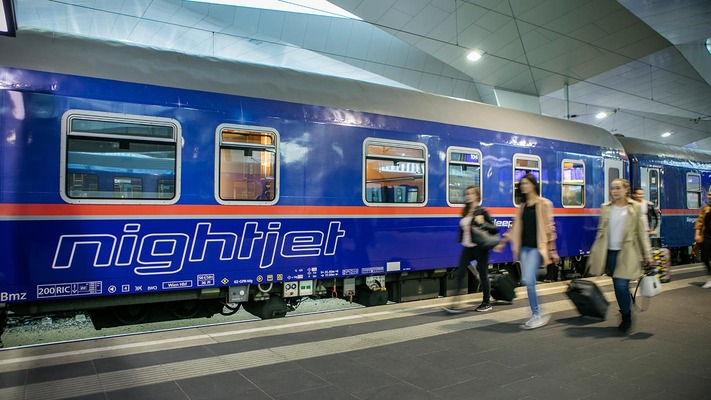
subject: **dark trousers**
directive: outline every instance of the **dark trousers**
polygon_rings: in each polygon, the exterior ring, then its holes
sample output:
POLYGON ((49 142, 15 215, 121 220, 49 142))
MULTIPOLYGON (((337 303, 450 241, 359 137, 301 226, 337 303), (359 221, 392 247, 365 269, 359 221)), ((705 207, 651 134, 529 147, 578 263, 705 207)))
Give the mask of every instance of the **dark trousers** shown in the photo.
POLYGON ((700 254, 701 260, 707 268, 710 275, 711 273, 711 238, 704 236, 703 241, 701 244, 701 249, 700 254))
POLYGON ((476 259, 476 268, 479 274, 479 278, 481 283, 483 294, 483 303, 490 303, 490 284, 488 274, 488 267, 489 251, 480 249, 480 247, 477 246, 473 247, 463 247, 460 257, 456 272, 457 288, 458 292, 461 288, 463 283, 467 277, 469 264, 476 259))

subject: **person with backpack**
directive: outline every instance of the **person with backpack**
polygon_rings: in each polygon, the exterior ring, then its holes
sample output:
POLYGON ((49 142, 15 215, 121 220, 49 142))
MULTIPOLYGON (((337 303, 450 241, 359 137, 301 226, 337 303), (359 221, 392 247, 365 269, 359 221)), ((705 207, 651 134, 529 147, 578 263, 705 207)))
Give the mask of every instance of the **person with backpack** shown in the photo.
MULTIPOLYGON (((465 204, 462 210, 459 225, 459 242, 463 245, 456 271, 456 288, 458 294, 462 287, 464 280, 468 275, 468 267, 474 260, 482 287, 483 295, 482 303, 474 310, 480 312, 487 312, 492 310, 490 303, 490 285, 488 273, 488 266, 489 252, 493 243, 485 244, 481 237, 488 234, 494 242, 498 244, 498 229, 494 224, 488 212, 480 206, 481 200, 480 188, 474 186, 470 186, 465 189, 465 204), (487 232, 479 235, 480 239, 473 237, 478 230, 487 232)), ((448 312, 454 314, 465 311, 453 299, 452 305, 444 308, 448 312)))

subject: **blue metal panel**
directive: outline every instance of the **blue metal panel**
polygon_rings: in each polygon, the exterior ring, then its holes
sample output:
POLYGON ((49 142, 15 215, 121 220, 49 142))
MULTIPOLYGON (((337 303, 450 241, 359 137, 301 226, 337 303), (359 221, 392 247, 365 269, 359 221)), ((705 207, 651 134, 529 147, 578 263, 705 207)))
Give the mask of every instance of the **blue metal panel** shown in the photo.
MULTIPOLYGON (((543 195, 555 202, 559 249, 561 256, 579 255, 588 252, 597 224, 596 212, 603 198, 603 154, 618 150, 536 137, 338 109, 46 73, 23 71, 22 91, 2 90, 2 123, 17 132, 17 139, 0 143, 3 159, 1 202, 7 205, 65 206, 58 212, 0 219, 0 232, 6 240, 0 246, 8 264, 2 282, 4 293, 25 293, 24 300, 153 292, 248 283, 337 277, 453 267, 459 255, 457 210, 446 205, 446 153, 449 146, 473 147, 483 151, 483 200, 501 227, 509 226, 514 211, 513 202, 512 161, 514 154, 531 154, 542 158, 543 195), (59 195, 60 117, 72 109, 162 117, 179 121, 182 131, 182 191, 177 205, 165 205, 157 215, 149 215, 128 204, 121 209, 126 215, 81 214, 81 205, 65 205, 59 195), (280 217, 259 211, 268 206, 254 206, 254 216, 236 215, 235 206, 218 204, 214 196, 215 128, 222 123, 271 127, 279 132, 281 155, 279 206, 298 206, 300 211, 280 217), (428 149, 428 202, 425 207, 389 208, 399 212, 376 212, 362 203, 363 141, 370 137, 424 143, 428 149), (561 208, 560 173, 562 159, 584 160, 586 167, 585 209, 561 208), (219 206, 219 215, 183 214, 176 211, 179 206, 219 206), (18 100, 33 111, 18 119, 18 100), (338 215, 339 207, 358 207, 363 210, 338 215), (313 207, 333 215, 310 215, 313 207)), ((492 254, 491 262, 512 261, 511 253, 492 254)))

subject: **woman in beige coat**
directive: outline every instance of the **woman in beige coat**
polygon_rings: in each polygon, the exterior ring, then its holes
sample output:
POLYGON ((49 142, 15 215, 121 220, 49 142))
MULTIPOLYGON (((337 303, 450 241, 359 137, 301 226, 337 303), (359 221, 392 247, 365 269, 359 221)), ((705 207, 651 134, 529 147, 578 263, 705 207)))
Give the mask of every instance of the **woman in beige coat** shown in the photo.
POLYGON ((629 287, 630 280, 637 279, 641 276, 641 262, 651 263, 651 249, 639 204, 635 202, 628 197, 630 186, 628 181, 624 179, 616 179, 610 183, 611 202, 602 204, 596 238, 591 250, 589 261, 589 271, 594 275, 600 275, 604 272, 613 278, 613 283, 615 294, 622 316, 622 321, 618 328, 623 331, 628 331, 632 325, 631 314, 631 297, 629 287))

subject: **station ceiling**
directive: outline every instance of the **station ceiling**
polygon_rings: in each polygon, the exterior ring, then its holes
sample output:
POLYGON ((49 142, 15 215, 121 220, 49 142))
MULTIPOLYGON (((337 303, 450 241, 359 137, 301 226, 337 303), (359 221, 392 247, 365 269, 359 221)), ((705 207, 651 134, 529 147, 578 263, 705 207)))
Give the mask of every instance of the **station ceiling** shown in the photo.
MULTIPOLYGON (((345 17, 178 0, 14 0, 19 30, 33 28, 124 42, 200 55, 248 61, 397 86, 525 110, 595 125, 617 134, 711 151, 711 0, 333 0, 329 2, 354 15, 345 17), (470 62, 466 55, 475 50, 483 55, 478 62, 470 62), (607 117, 596 119, 599 112, 607 112, 607 117)), ((301 1, 274 0, 289 4, 301 1)))

